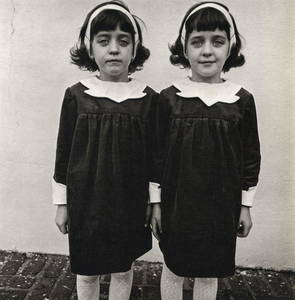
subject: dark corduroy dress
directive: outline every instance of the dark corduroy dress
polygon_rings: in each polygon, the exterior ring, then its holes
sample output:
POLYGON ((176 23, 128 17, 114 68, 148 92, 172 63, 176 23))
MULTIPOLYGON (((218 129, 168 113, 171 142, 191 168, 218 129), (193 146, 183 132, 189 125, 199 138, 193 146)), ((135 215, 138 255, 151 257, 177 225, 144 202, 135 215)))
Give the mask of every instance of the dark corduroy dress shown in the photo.
POLYGON ((134 260, 152 248, 152 242, 150 230, 144 227, 146 210, 148 201, 148 189, 149 181, 158 181, 153 177, 152 162, 152 141, 154 106, 157 94, 147 86, 144 91, 146 95, 138 99, 128 99, 119 103, 107 98, 97 98, 84 93, 86 87, 79 83, 66 90, 61 113, 56 155, 55 173, 54 177, 55 181, 66 185, 69 221, 69 242, 71 269, 73 273, 85 275, 95 275, 118 272, 123 272, 129 270, 134 260))
POLYGON ((242 190, 246 190, 257 184, 260 165, 260 151, 255 106, 252 95, 242 88, 236 95, 241 98, 233 103, 226 103, 218 102, 209 107, 199 98, 183 98, 175 93, 180 92, 176 87, 172 86, 161 92, 159 102, 159 143, 161 151, 163 173, 161 182, 162 190, 161 194, 162 220, 163 233, 161 237, 160 247, 164 255, 165 262, 171 271, 180 276, 195 277, 224 277, 232 275, 235 269, 236 236, 241 206, 241 196, 242 190))

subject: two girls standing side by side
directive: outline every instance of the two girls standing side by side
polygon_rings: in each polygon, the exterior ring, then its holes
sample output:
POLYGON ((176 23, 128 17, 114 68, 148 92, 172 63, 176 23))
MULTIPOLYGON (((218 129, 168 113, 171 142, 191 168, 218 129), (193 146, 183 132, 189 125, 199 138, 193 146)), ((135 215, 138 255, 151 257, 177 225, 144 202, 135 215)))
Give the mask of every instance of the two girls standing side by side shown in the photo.
POLYGON ((129 299, 132 282, 132 262, 151 248, 151 235, 147 226, 148 196, 152 204, 152 229, 155 236, 159 239, 165 262, 163 268, 161 283, 162 300, 182 300, 182 285, 184 277, 195 277, 194 300, 212 300, 216 298, 217 278, 233 275, 235 267, 236 236, 246 237, 252 227, 250 212, 257 183, 260 164, 260 155, 255 106, 253 96, 241 86, 221 77, 221 73, 244 64, 244 58, 241 52, 241 40, 233 18, 226 7, 216 2, 202 2, 189 9, 182 22, 177 40, 171 47, 171 64, 191 69, 191 76, 163 90, 159 95, 144 84, 127 76, 141 68, 150 53, 142 44, 142 35, 137 20, 121 1, 109 1, 94 8, 87 16, 80 33, 80 44, 71 51, 72 61, 81 68, 91 71, 99 71, 99 75, 83 80, 66 90, 61 114, 53 186, 53 199, 57 206, 56 222, 61 232, 69 232, 71 271, 77 274, 77 290, 79 300, 99 300, 99 275, 112 273, 109 299, 129 299), (161 183, 161 200, 159 193, 157 182, 161 183))
POLYGON ((164 263, 161 281, 161 290, 162 300, 182 300, 182 285, 184 277, 195 277, 194 300, 212 300, 216 298, 217 286, 217 278, 234 275, 235 264, 236 237, 247 237, 252 225, 250 212, 257 183, 260 166, 260 148, 258 135, 255 105, 253 96, 241 86, 221 77, 222 72, 244 65, 244 56, 240 53, 241 47, 240 36, 232 16, 224 5, 214 2, 202 2, 190 8, 183 19, 176 42, 170 47, 171 53, 170 60, 173 65, 191 69, 191 76, 183 80, 175 82, 159 94, 159 132, 158 137, 162 163, 161 194, 161 203, 153 204, 152 227, 154 235, 160 240, 159 244, 164 256, 164 263))

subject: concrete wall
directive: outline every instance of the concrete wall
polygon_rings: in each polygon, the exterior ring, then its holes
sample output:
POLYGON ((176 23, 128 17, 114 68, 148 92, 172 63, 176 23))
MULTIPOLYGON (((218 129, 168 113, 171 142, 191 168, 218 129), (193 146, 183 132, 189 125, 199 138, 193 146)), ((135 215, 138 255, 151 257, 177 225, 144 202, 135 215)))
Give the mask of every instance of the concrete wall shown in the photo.
MULTIPOLYGON (((50 180, 53 170, 57 128, 62 96, 66 87, 89 75, 69 63, 68 50, 75 42, 86 13, 98 2, 93 0, 29 0, 7 0, 0 3, 0 131, 0 249, 15 249, 21 251, 35 251, 57 253, 67 253, 67 238, 58 233, 54 223, 55 208, 51 204, 50 180)), ((295 239, 294 176, 294 118, 294 63, 295 59, 294 38, 294 21, 292 17, 295 8, 293 0, 224 0, 220 2, 229 6, 236 19, 239 30, 246 40, 245 54, 247 61, 245 66, 230 72, 226 76, 250 89, 256 97, 263 159, 260 184, 255 205, 252 211, 254 227, 249 237, 238 241, 237 264, 245 266, 259 266, 280 269, 295 269, 294 243, 295 239)), ((167 86, 173 80, 184 77, 187 73, 170 65, 168 59, 169 54, 167 44, 176 37, 179 24, 186 10, 195 1, 189 0, 128 0, 127 2, 136 14, 144 20, 148 29, 145 35, 146 45, 152 50, 152 55, 144 70, 134 75, 159 90, 167 86)), ((143 258, 150 260, 163 260, 156 243, 154 249, 143 258)))

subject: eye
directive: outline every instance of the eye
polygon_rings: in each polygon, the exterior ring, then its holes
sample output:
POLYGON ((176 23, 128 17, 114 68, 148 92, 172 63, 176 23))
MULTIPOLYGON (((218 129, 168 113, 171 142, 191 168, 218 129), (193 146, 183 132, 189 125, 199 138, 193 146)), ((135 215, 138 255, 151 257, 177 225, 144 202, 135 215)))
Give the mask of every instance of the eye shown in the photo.
POLYGON ((202 46, 203 44, 203 42, 204 41, 195 39, 190 42, 190 43, 193 47, 198 48, 202 46))
POLYGON ((215 39, 213 43, 214 47, 222 47, 225 43, 226 42, 222 39, 216 39, 216 41, 215 39))
POLYGON ((125 47, 127 47, 130 43, 129 39, 120 39, 119 42, 120 46, 125 47))
POLYGON ((109 42, 109 39, 108 39, 104 37, 101 37, 96 39, 96 43, 100 45, 101 46, 107 46, 109 42))

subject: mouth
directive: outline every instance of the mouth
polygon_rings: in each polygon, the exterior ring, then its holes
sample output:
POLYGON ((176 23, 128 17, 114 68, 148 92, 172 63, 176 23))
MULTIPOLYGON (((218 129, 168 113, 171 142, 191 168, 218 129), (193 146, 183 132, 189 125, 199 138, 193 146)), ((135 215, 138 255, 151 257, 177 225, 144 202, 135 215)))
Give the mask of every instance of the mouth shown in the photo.
POLYGON ((217 61, 199 61, 200 64, 212 64, 216 62, 217 61))
POLYGON ((120 64, 122 61, 118 59, 109 59, 111 60, 106 60, 106 63, 115 64, 120 64))

